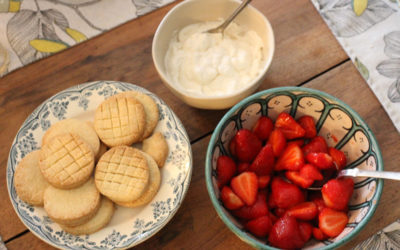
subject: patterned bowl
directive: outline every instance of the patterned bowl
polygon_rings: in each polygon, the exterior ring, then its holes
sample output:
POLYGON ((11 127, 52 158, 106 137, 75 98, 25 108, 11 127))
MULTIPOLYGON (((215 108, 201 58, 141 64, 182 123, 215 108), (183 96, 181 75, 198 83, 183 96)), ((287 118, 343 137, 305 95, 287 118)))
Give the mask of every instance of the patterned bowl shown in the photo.
MULTIPOLYGON (((242 225, 223 207, 216 181, 216 164, 218 156, 229 154, 229 143, 231 139, 239 129, 244 128, 251 129, 261 115, 266 115, 274 120, 280 112, 285 111, 297 118, 303 115, 311 115, 316 121, 318 134, 326 139, 329 146, 338 148, 345 152, 348 162, 347 168, 356 168, 383 171, 383 163, 381 153, 376 140, 368 126, 357 113, 344 103, 336 98, 325 93, 311 89, 295 87, 284 87, 266 90, 255 94, 243 100, 228 111, 218 124, 210 140, 207 152, 205 173, 207 188, 213 204, 219 216, 223 221, 240 239, 257 248, 266 249, 277 249, 268 245, 267 240, 254 237, 244 229, 242 225)), ((339 236, 323 241, 311 241, 306 245, 305 249, 319 248, 324 249, 332 249, 344 244, 352 239, 368 222, 376 209, 383 187, 383 181, 371 178, 354 178, 355 188, 349 206, 349 222, 344 230, 339 236)))

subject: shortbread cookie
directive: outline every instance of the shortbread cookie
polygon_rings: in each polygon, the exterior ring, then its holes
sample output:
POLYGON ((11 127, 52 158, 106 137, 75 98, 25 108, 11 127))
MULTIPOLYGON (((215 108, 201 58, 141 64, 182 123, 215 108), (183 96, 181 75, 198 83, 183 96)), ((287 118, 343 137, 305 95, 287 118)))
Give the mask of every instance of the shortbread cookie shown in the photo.
POLYGON ((74 226, 82 225, 91 219, 97 212, 100 206, 100 195, 95 185, 93 178, 90 178, 89 180, 78 188, 66 190, 60 189, 50 186, 44 191, 44 209, 52 220, 63 225, 74 226))
POLYGON ((92 173, 94 166, 94 155, 92 150, 88 143, 87 143, 77 135, 70 133, 58 135, 45 144, 43 146, 40 153, 39 164, 40 169, 45 179, 52 185, 58 188, 65 189, 75 188, 87 181, 92 173))
POLYGON ((137 149, 126 146, 117 146, 119 147, 114 147, 107 151, 100 159, 96 167, 95 174, 95 180, 98 190, 104 195, 114 201, 121 202, 127 202, 139 198, 143 193, 149 181, 149 168, 146 160, 142 153, 137 149))
POLYGON ((144 205, 150 202, 157 193, 159 189, 161 181, 161 176, 159 168, 157 164, 153 158, 149 155, 143 152, 142 153, 146 158, 149 168, 150 172, 149 183, 146 189, 142 195, 137 199, 132 201, 133 202, 117 202, 118 205, 126 207, 136 207, 144 205))
POLYGON ((143 151, 153 157, 159 167, 163 167, 169 152, 169 150, 167 142, 161 132, 155 132, 152 136, 144 140, 143 143, 142 147, 143 151))
POLYGON ((110 221, 114 213, 114 205, 112 201, 107 198, 103 196, 101 199, 101 202, 100 207, 97 212, 90 220, 85 223, 81 225, 75 226, 68 226, 60 224, 61 228, 67 232, 75 235, 90 234, 94 233, 98 231, 107 225, 110 221))
POLYGON ((110 147, 124 145, 129 145, 140 140, 143 134, 146 118, 143 105, 135 98, 128 96, 111 96, 111 97, 102 102, 96 110, 94 123, 96 132, 100 138, 106 145, 110 147))
POLYGON ((141 102, 144 107, 144 108, 146 115, 146 124, 144 130, 143 135, 141 139, 142 140, 150 136, 157 124, 159 119, 159 110, 155 101, 149 95, 136 91, 128 91, 118 94, 120 95, 124 95, 131 96, 135 98, 140 102, 141 102))
POLYGON ((49 184, 44 178, 42 174, 38 165, 39 161, 40 150, 35 150, 26 155, 20 162, 17 167, 15 171, 14 178, 14 184, 16 192, 20 199, 32 205, 43 206, 43 194, 45 190, 49 185, 49 184))
POLYGON ((66 119, 58 122, 54 124, 47 130, 42 139, 42 145, 46 144, 53 138, 58 135, 67 133, 71 133, 75 134, 79 136, 90 145, 95 155, 97 155, 99 151, 100 146, 100 142, 95 130, 93 126, 89 125, 91 124, 77 119, 66 119))

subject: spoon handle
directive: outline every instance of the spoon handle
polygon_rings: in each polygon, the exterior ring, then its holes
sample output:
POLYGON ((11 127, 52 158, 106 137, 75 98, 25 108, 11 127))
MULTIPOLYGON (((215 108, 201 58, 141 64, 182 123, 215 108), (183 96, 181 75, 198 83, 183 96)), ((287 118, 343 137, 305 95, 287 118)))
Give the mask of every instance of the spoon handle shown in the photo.
POLYGON ((346 169, 339 172, 338 177, 341 176, 345 176, 362 177, 366 177, 379 178, 395 180, 400 180, 400 172, 380 171, 374 171, 362 170, 355 168, 353 169, 346 169))
POLYGON ((223 30, 227 27, 234 18, 248 5, 252 0, 243 0, 242 2, 236 10, 226 19, 224 23, 220 25, 220 28, 223 30))

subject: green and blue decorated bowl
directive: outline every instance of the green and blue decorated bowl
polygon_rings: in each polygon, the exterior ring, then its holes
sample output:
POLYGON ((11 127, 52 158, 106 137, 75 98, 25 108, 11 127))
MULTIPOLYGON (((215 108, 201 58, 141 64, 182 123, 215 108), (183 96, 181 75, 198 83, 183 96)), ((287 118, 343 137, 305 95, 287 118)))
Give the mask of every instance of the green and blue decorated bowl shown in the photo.
MULTIPOLYGON (((223 154, 227 154, 230 140, 240 128, 251 129, 261 115, 265 115, 275 120, 279 113, 284 111, 289 113, 296 119, 303 115, 311 115, 316 121, 318 134, 326 139, 328 145, 343 150, 347 157, 347 168, 356 168, 379 171, 383 171, 383 163, 381 153, 377 142, 369 127, 360 116, 350 107, 338 99, 323 92, 307 88, 293 87, 284 87, 271 89, 259 92, 243 100, 228 111, 218 124, 212 136, 207 150, 205 175, 208 192, 211 198, 213 205, 222 221, 241 239, 254 247, 264 249, 276 249, 268 245, 267 239, 260 239, 253 236, 245 230, 241 224, 224 208, 221 201, 215 173, 217 158, 223 154)), ((383 189, 383 181, 372 178, 354 178, 355 188, 349 206, 349 221, 345 229, 339 236, 322 241, 311 241, 306 244, 305 249, 332 249, 342 245, 349 241, 359 233, 368 222, 376 210, 383 189)))

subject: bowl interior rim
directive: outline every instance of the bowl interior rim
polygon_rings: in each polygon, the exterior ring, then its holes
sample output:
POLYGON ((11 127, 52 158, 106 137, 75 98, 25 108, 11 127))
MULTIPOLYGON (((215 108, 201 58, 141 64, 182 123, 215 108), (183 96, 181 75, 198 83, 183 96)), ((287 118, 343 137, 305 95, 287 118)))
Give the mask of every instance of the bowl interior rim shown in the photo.
MULTIPOLYGON (((381 151, 374 134, 362 117, 348 105, 334 96, 318 90, 304 87, 278 87, 261 91, 246 98, 231 108, 223 117, 219 122, 212 135, 207 149, 206 156, 205 176, 207 189, 213 205, 218 215, 231 231, 235 233, 240 238, 249 244, 258 248, 269 249, 278 249, 255 240, 250 237, 230 220, 224 212, 214 192, 212 181, 212 156, 214 148, 214 143, 221 130, 222 126, 226 120, 242 108, 242 106, 250 101, 272 93, 287 91, 292 92, 307 92, 311 94, 318 95, 335 102, 344 107, 356 120, 360 126, 364 127, 366 131, 371 137, 371 147, 376 149, 377 165, 379 171, 383 171, 383 161, 381 151)), ((370 220, 374 213, 378 205, 383 189, 383 179, 377 179, 377 186, 373 197, 371 200, 372 204, 366 215, 351 232, 339 240, 331 244, 325 246, 320 249, 333 249, 346 243, 356 236, 370 220)))

